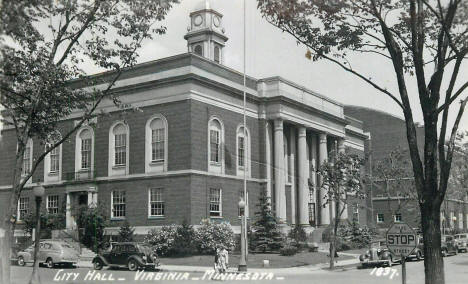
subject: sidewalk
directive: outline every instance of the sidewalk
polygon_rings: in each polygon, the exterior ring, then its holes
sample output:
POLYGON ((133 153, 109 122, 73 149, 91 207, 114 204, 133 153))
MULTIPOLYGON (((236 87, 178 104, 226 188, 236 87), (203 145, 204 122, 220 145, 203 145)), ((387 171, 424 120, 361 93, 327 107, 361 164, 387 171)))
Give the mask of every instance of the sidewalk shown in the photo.
MULTIPOLYGON (((320 270, 325 269, 329 267, 329 263, 321 263, 319 264, 302 266, 298 267, 278 268, 249 268, 247 272, 254 273, 266 273, 270 272, 272 273, 284 275, 293 274, 306 274, 311 272, 320 270)), ((208 270, 212 270, 214 268, 211 266, 198 266, 176 265, 167 265, 161 264, 160 268, 162 271, 177 272, 189 272, 196 273, 194 272, 204 273, 208 270)), ((345 267, 345 269, 356 269, 359 262, 358 258, 356 256, 355 258, 346 260, 337 261, 334 265, 338 268, 341 267, 345 267)), ((92 268, 93 266, 90 261, 80 261, 77 265, 77 267, 84 268, 92 268)), ((228 268, 229 273, 237 272, 237 266, 228 268)), ((339 253, 344 255, 357 256, 354 254, 339 253)))

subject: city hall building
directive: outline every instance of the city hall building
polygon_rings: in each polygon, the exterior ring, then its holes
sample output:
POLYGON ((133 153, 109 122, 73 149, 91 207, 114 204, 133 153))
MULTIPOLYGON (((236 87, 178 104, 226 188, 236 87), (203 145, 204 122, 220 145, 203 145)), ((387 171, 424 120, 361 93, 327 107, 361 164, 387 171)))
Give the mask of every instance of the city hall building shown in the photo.
MULTIPOLYGON (((344 115, 344 105, 280 77, 258 79, 247 76, 245 89, 243 74, 223 65, 228 40, 223 27, 222 15, 208 6, 190 13, 190 28, 185 37, 188 53, 140 64, 124 71, 113 89, 122 101, 140 110, 123 112, 108 101, 100 107, 108 114, 98 116, 73 134, 71 138, 49 154, 28 183, 19 200, 17 217, 19 221, 34 210, 33 186, 40 184, 45 186, 44 209, 51 213, 65 212, 66 228, 72 230, 77 227, 73 208, 80 206, 99 206, 106 211, 111 225, 107 230, 112 234, 126 219, 141 235, 152 228, 170 224, 181 224, 184 220, 194 225, 207 218, 216 221, 229 221, 238 232, 240 223, 238 203, 243 196, 244 174, 247 180, 247 213, 253 220, 260 193, 263 189, 270 196, 276 216, 285 225, 302 224, 312 229, 328 225, 334 213, 331 207, 321 204, 325 193, 320 187, 316 169, 329 158, 330 151, 347 151, 364 156, 364 148, 370 137, 362 128, 362 122, 344 115), (246 91, 246 127, 243 126, 243 96, 246 91)), ((1 134, 0 202, 6 204, 10 193, 16 143, 14 129, 4 128, 1 134)), ((29 171, 33 161, 45 148, 37 140, 29 141, 24 157, 24 170, 29 171)), ((343 218, 354 218, 366 225, 367 215, 359 199, 345 210, 343 218)), ((59 130, 64 133, 76 124, 82 114, 76 112, 62 122, 59 130)), ((112 72, 95 75, 97 79, 113 78, 112 72)))

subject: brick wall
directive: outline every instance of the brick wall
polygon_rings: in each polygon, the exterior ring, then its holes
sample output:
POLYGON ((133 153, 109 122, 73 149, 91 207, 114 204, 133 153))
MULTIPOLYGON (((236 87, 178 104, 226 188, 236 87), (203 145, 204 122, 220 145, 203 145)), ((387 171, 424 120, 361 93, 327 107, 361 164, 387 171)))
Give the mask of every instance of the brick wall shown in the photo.
MULTIPOLYGON (((236 135, 237 127, 244 122, 242 114, 230 111, 214 106, 196 101, 191 101, 191 131, 192 137, 191 146, 192 160, 191 158, 192 169, 206 171, 208 164, 208 121, 212 116, 216 116, 220 118, 224 126, 224 141, 225 173, 229 175, 236 175, 236 135)), ((258 135, 261 135, 258 120, 247 116, 246 123, 251 136, 251 159, 252 177, 256 178, 260 177, 260 162, 259 148, 265 146, 261 145, 262 141, 258 135)))

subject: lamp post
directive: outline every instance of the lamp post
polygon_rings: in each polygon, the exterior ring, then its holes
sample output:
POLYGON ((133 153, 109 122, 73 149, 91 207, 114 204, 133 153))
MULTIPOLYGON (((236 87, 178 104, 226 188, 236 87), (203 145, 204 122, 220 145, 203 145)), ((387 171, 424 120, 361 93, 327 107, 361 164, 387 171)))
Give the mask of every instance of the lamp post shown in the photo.
POLYGON ((245 208, 246 204, 244 200, 245 199, 241 199, 238 204, 239 208, 240 208, 242 213, 241 220, 241 249, 241 254, 238 269, 238 271, 242 272, 243 271, 247 271, 246 254, 246 240, 245 236, 246 234, 245 213, 245 208))
POLYGON ((30 284, 36 283, 40 283, 38 271, 39 263, 37 260, 37 254, 39 250, 40 236, 40 208, 42 200, 42 196, 43 197, 45 192, 45 188, 42 186, 37 186, 33 188, 33 193, 35 197, 36 207, 36 221, 35 236, 34 261, 33 270, 31 279, 30 284))

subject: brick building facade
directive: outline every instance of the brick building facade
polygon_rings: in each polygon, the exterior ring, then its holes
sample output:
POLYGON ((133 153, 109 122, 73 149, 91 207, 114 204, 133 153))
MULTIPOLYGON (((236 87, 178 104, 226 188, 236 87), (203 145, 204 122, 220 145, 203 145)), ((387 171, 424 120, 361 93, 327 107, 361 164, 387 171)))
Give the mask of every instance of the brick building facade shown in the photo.
MULTIPOLYGON (((372 197, 369 201, 371 215, 370 222, 376 224, 377 228, 384 229, 388 228, 391 223, 400 221, 405 222, 416 228, 420 228, 420 215, 419 206, 414 198, 415 194, 414 179, 410 174, 406 177, 401 177, 384 181, 375 179, 371 187, 372 197), (413 191, 413 198, 407 198, 408 191, 413 191)), ((363 130, 370 133, 371 139, 371 143, 366 150, 369 154, 371 167, 386 158, 391 152, 399 148, 402 153, 406 154, 409 162, 408 145, 406 134, 405 122, 402 118, 380 111, 358 106, 345 106, 344 110, 345 114, 364 121, 363 130)), ((447 196, 441 207, 441 225, 443 230, 448 231, 460 231, 464 232, 468 231, 468 199, 457 199, 447 196)), ((424 145, 424 127, 419 124, 416 128, 418 141, 418 149, 422 152, 424 145)))
MULTIPOLYGON (((190 14, 191 27, 185 38, 188 44, 188 53, 140 64, 124 72, 114 88, 122 101, 142 110, 134 112, 122 112, 109 101, 100 106, 109 115, 100 115, 78 131, 47 158, 38 168, 22 194, 18 210, 18 219, 34 209, 32 187, 41 183, 45 188, 44 209, 50 212, 66 211, 66 229, 76 229, 72 208, 81 205, 104 207, 111 222, 110 232, 115 231, 126 219, 140 234, 160 225, 179 224, 184 220, 195 225, 205 218, 229 221, 237 231, 240 223, 238 203, 242 195, 244 172, 247 180, 247 214, 253 218, 260 190, 265 190, 271 198, 276 216, 285 225, 301 224, 312 229, 330 223, 332 211, 320 203, 324 193, 320 190, 316 170, 332 150, 349 151, 364 156, 364 148, 370 136, 362 130, 362 122, 344 115, 343 105, 280 77, 260 79, 246 77, 246 132, 243 128, 243 74, 222 65, 226 40, 222 26, 222 14, 206 7, 190 14)), ((0 202, 5 203, 10 193, 16 143, 13 129, 5 128, 1 134, 0 152, 3 159, 0 165, 0 202)), ((365 224, 368 218, 365 211, 359 212, 361 201, 355 200, 342 217, 354 216, 365 224)), ((29 165, 45 147, 37 141, 32 141, 23 161, 29 165)), ((73 126, 81 114, 76 112, 60 124, 60 131, 64 133, 73 126)), ((100 78, 111 77, 111 73, 95 75, 100 78)))

